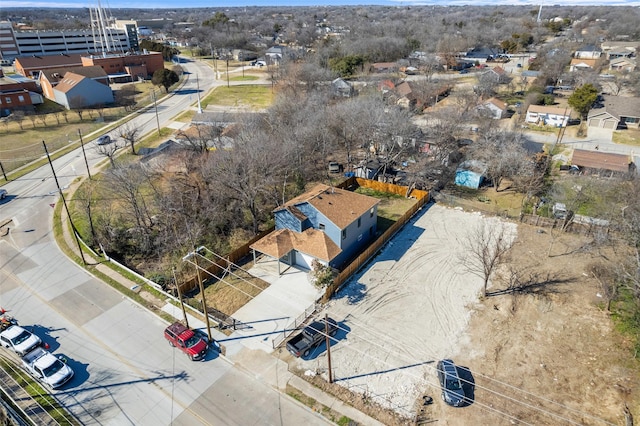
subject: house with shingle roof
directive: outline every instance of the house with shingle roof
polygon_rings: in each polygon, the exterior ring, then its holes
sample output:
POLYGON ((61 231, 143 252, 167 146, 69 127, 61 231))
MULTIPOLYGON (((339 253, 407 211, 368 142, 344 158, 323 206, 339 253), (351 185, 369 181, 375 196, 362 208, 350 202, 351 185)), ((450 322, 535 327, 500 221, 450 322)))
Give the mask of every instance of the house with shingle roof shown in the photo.
POLYGON ((380 201, 375 198, 338 188, 331 187, 323 184, 318 184, 311 190, 293 199, 274 210, 275 230, 250 246, 252 250, 266 255, 286 264, 293 265, 306 269, 311 269, 314 260, 337 269, 355 255, 370 241, 375 238, 377 230, 377 207, 380 201))
POLYGON ((570 63, 570 72, 589 70, 594 69, 598 63, 598 59, 573 58, 570 63))
POLYGON ((507 104, 499 99, 492 97, 481 104, 476 109, 482 114, 486 114, 490 117, 494 119, 499 119, 504 118, 507 114, 507 104))
POLYGON ((602 49, 596 46, 592 45, 585 45, 579 49, 574 52, 574 58, 587 59, 598 59, 603 54, 602 49))
POLYGON ((72 72, 66 72, 64 77, 53 89, 53 101, 63 106, 67 109, 89 107, 93 106, 110 104, 114 102, 114 97, 111 88, 88 77, 72 72))
POLYGON ((592 109, 589 113, 587 119, 589 128, 601 128, 613 130, 622 130, 628 128, 640 129, 640 98, 632 97, 610 96, 605 99, 603 108, 592 109))
POLYGON ((618 72, 625 71, 630 72, 634 71, 637 65, 635 59, 636 58, 622 57, 617 57, 619 58, 612 59, 609 64, 609 70, 614 71, 620 71, 618 72))
POLYGON ((580 167, 581 169, 602 170, 626 174, 635 168, 635 166, 628 155, 601 152, 599 151, 594 151, 575 149, 572 156, 571 164, 580 167))
POLYGON ((539 105, 530 105, 527 111, 525 121, 528 123, 532 123, 557 127, 565 127, 570 117, 571 109, 567 108, 549 106, 539 105))

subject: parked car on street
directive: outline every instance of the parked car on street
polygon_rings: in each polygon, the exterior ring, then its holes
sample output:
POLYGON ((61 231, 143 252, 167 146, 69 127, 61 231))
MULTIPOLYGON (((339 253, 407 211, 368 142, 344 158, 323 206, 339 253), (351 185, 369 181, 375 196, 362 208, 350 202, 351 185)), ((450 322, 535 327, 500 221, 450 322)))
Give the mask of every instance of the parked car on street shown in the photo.
POLYGON ((111 143, 111 137, 108 135, 103 135, 97 139, 97 145, 105 145, 111 143))
POLYGON ((164 335, 170 345, 176 347, 186 354, 191 360, 196 361, 204 359, 208 349, 208 345, 203 338, 198 335, 192 330, 188 328, 180 322, 176 322, 165 328, 164 335))
POLYGON ((449 359, 442 359, 437 364, 437 372, 442 391, 442 398, 444 402, 451 406, 458 407, 462 406, 466 401, 464 390, 455 363, 449 359))
POLYGON ((7 190, 6 190, 2 188, 0 188, 0 200, 5 199, 8 194, 7 190))
POLYGON ((4 330, 0 335, 0 344, 12 350, 21 356, 23 356, 42 344, 41 339, 27 330, 17 325, 13 325, 4 330))

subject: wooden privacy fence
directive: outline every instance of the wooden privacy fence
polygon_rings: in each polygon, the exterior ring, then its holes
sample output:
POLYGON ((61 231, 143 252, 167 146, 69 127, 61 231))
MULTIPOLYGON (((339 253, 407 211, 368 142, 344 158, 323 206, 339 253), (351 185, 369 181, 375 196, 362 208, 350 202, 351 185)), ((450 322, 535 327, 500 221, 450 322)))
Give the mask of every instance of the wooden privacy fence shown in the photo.
POLYGON ((417 198, 417 202, 363 252, 342 270, 327 287, 321 300, 325 304, 331 297, 350 276, 354 274, 374 256, 411 218, 416 212, 430 201, 429 192, 396 185, 380 182, 357 178, 350 178, 356 180, 358 185, 371 188, 382 191, 405 195, 410 191, 410 195, 417 198))
MULTIPOLYGON (((273 227, 255 236, 244 245, 229 253, 224 259, 218 258, 214 260, 209 259, 206 265, 202 264, 199 264, 200 267, 208 272, 207 276, 201 276, 203 280, 204 280, 210 276, 217 276, 231 265, 236 263, 251 252, 250 246, 257 241, 274 230, 273 227)), ((180 284, 181 293, 185 294, 199 287, 197 275, 195 275, 180 284)))

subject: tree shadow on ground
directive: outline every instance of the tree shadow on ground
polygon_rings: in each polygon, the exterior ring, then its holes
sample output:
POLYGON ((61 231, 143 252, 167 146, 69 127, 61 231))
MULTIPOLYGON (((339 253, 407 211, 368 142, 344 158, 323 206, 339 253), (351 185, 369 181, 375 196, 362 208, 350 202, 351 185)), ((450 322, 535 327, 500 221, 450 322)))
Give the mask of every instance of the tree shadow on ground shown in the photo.
POLYGON ((548 294, 561 293, 559 286, 573 282, 573 280, 568 278, 562 278, 558 277, 554 274, 548 272, 544 275, 539 272, 531 272, 525 277, 522 271, 511 270, 508 279, 508 284, 507 288, 493 291, 488 291, 486 295, 488 297, 509 294, 537 294, 541 295, 548 294))

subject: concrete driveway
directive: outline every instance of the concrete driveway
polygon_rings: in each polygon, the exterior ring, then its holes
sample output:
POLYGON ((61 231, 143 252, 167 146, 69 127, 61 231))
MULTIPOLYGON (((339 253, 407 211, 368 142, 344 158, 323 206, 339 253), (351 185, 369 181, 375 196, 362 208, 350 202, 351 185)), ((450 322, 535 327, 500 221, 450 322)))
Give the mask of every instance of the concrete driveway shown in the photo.
POLYGON ((222 343, 226 346, 227 356, 232 356, 244 347, 261 350, 270 354, 273 350, 273 339, 292 327, 291 324, 307 310, 314 305, 323 292, 312 285, 308 280, 307 271, 291 267, 285 270, 286 265, 281 265, 282 274, 278 276, 277 261, 262 259, 248 271, 253 275, 269 282, 270 286, 237 311, 231 314, 234 319, 241 321, 242 325, 228 337, 223 339, 222 343))

